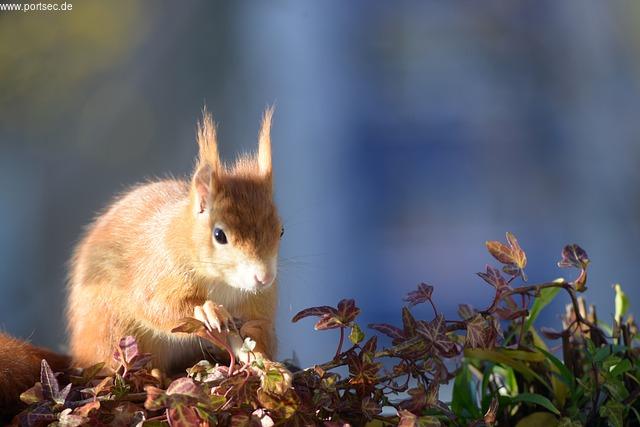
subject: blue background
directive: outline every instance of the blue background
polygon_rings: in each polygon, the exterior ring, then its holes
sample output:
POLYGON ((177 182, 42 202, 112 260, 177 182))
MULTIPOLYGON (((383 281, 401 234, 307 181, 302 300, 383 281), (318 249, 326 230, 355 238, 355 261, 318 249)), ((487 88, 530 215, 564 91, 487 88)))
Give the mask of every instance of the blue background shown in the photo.
MULTIPOLYGON (((325 361, 333 355, 336 334, 312 332, 311 321, 290 324, 293 314, 310 305, 336 304, 343 297, 354 297, 363 311, 363 324, 374 321, 398 322, 402 296, 422 281, 434 284, 437 307, 453 317, 460 302, 483 308, 490 303, 491 289, 474 274, 491 261, 483 242, 503 238, 506 231, 514 231, 528 255, 530 282, 574 275, 555 266, 563 244, 578 242, 592 258, 588 300, 599 304, 599 318, 609 320, 613 310, 612 283, 621 282, 637 311, 638 246, 640 234, 640 30, 640 3, 632 2, 569 1, 479 2, 289 1, 266 2, 150 1, 128 2, 74 1, 72 12, 1 13, 0 23, 0 327, 13 334, 59 350, 65 350, 64 310, 66 262, 83 226, 120 191, 149 177, 189 174, 196 151, 193 130, 205 103, 218 121, 222 155, 230 161, 238 152, 255 149, 260 114, 267 104, 277 103, 273 134, 277 197, 286 228, 281 260, 280 357, 291 357, 294 351, 302 365, 325 361)), ((556 326, 565 301, 563 296, 546 311, 543 323, 556 326)), ((431 316, 426 306, 417 315, 431 316)))

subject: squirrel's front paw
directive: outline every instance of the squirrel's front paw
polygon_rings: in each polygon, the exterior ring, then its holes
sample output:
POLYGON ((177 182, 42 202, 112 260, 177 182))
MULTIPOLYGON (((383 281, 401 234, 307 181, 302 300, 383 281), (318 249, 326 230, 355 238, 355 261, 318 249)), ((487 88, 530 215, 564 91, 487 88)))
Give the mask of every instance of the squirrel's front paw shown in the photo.
POLYGON ((194 317, 198 320, 205 324, 208 330, 219 332, 227 332, 231 329, 229 327, 232 323, 233 319, 229 312, 221 305, 208 300, 201 306, 196 306, 194 309, 194 317))

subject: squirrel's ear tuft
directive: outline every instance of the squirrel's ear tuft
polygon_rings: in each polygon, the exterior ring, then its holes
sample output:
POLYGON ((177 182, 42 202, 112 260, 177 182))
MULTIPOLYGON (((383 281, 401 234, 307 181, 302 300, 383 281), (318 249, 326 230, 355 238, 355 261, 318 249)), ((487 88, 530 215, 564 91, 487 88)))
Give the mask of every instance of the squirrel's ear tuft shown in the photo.
POLYGON ((202 120, 198 122, 197 131, 197 141, 199 148, 198 166, 209 165, 214 169, 218 169, 220 162, 218 152, 216 134, 216 128, 211 115, 204 106, 202 120))
POLYGON ((262 175, 271 175, 272 169, 271 142, 270 134, 272 118, 274 110, 272 105, 265 110, 259 136, 258 160, 259 170, 262 175))
POLYGON ((198 122, 197 131, 197 141, 199 148, 199 153, 192 181, 193 192, 195 199, 195 204, 197 213, 205 213, 211 198, 211 193, 215 184, 216 174, 219 170, 220 166, 220 162, 218 153, 216 135, 216 129, 211 115, 205 107, 203 110, 203 116, 202 120, 198 122))

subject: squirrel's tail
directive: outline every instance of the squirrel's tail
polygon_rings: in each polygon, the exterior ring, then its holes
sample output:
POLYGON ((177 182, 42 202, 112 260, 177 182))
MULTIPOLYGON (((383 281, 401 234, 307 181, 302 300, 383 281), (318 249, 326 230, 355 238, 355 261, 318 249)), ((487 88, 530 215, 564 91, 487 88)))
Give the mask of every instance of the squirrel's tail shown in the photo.
POLYGON ((42 359, 46 359, 54 372, 64 370, 70 366, 70 358, 32 345, 28 343, 9 336, 0 332, 0 419, 18 412, 21 407, 19 399, 20 394, 28 389, 39 380, 41 363, 42 359))

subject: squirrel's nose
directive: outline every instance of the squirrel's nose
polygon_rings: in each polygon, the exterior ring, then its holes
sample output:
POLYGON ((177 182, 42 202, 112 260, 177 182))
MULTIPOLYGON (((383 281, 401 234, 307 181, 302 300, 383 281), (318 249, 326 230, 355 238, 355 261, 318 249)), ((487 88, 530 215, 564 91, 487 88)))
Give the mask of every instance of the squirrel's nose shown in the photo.
POLYGON ((275 278, 275 273, 265 272, 263 273, 259 273, 254 275, 256 282, 257 286, 264 287, 268 286, 272 284, 275 278))

